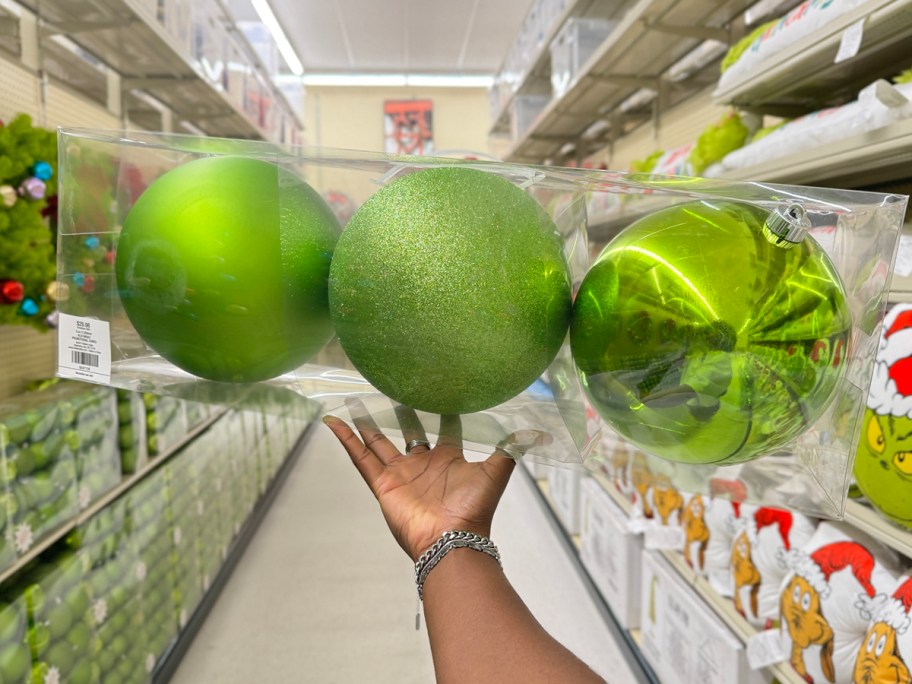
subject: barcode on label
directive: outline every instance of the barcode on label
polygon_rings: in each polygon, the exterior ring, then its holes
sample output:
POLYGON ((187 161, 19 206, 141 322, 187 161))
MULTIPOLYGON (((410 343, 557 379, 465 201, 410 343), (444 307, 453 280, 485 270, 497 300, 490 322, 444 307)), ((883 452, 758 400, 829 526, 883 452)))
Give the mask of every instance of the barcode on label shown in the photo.
POLYGON ((71 350, 71 361, 76 364, 94 367, 98 367, 100 362, 99 355, 80 351, 71 350))

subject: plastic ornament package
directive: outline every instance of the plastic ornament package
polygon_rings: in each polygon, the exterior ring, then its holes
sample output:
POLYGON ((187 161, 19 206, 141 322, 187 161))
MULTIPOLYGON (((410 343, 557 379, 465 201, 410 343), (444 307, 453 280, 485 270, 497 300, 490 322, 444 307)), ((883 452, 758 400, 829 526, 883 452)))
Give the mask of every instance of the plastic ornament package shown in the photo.
POLYGON ((448 159, 392 156, 175 135, 62 130, 58 281, 59 375, 196 401, 281 409, 285 403, 314 400, 344 419, 366 411, 382 429, 401 435, 396 405, 410 406, 432 438, 443 414, 459 414, 466 447, 488 450, 519 429, 548 433, 527 451, 527 459, 576 465, 599 459, 600 422, 586 418, 587 399, 608 427, 632 444, 621 472, 650 515, 649 474, 634 466, 639 451, 676 466, 665 474, 674 490, 734 498, 735 492, 712 492, 713 481, 740 481, 739 501, 791 507, 824 516, 840 516, 887 283, 907 198, 891 195, 448 159), (626 227, 592 264, 585 204, 593 194, 649 197, 654 210, 626 227), (89 238, 109 247, 98 270, 84 248, 89 238), (340 218, 323 198, 343 195, 352 200, 340 218))

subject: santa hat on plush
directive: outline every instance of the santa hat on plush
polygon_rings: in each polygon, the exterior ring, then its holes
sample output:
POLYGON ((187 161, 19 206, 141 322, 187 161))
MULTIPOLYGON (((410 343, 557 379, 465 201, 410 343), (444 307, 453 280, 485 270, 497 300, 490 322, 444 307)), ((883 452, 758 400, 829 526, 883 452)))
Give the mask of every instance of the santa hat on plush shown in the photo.
POLYGON ((874 615, 886 599, 886 591, 894 584, 898 565, 895 554, 861 532, 833 523, 822 523, 803 549, 781 552, 780 557, 790 571, 783 580, 780 596, 781 628, 787 653, 791 653, 791 664, 807 681, 851 684, 856 656, 874 615))
POLYGON ((868 407, 879 415, 912 416, 912 305, 897 305, 890 310, 885 318, 867 403, 868 407))
POLYGON ((766 507, 752 508, 743 512, 736 524, 731 556, 731 567, 735 603, 740 612, 756 626, 768 627, 779 617, 779 597, 782 581, 789 570, 783 560, 784 554, 807 543, 815 531, 816 523, 808 517, 796 512, 778 508, 766 507))
POLYGON ((912 618, 912 576, 899 580, 899 585, 888 599, 876 611, 858 652, 855 664, 854 681, 859 682, 906 682, 912 680, 912 618))

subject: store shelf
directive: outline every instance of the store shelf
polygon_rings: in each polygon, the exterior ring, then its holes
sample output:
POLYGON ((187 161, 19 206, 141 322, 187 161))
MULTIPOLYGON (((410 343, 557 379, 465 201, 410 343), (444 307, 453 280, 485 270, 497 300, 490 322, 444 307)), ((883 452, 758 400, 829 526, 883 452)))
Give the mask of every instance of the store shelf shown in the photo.
POLYGON ((152 459, 142 468, 122 479, 120 483, 105 493, 72 518, 34 545, 11 566, 0 572, 0 585, 7 580, 76 528, 86 523, 94 516, 158 468, 213 425, 227 410, 222 409, 189 431, 167 451, 152 459))
POLYGON ((719 177, 734 180, 748 180, 851 188, 871 185, 909 177, 912 173, 912 119, 906 119, 876 130, 817 147, 803 150, 794 154, 774 159, 749 167, 726 172, 719 177))
MULTIPOLYGON (((37 15, 44 36, 67 34, 72 42, 108 67, 116 76, 125 95, 135 90, 146 92, 174 112, 175 117, 192 123, 207 134, 243 138, 269 138, 269 130, 257 114, 250 115, 229 98, 223 83, 227 66, 218 55, 211 63, 204 57, 197 59, 190 55, 191 37, 181 42, 156 19, 153 6, 140 0, 17 0, 21 5, 37 15)), ((78 86, 87 77, 85 65, 73 54, 70 60, 50 38, 42 38, 42 48, 54 62, 57 77, 78 86)), ((277 88, 264 75, 261 82, 270 84, 269 102, 290 116, 292 111, 277 88)), ((95 78, 87 95, 98 101, 100 83, 95 78)), ((227 25, 227 17, 213 17, 209 20, 227 25)), ((250 61, 250 72, 256 74, 255 61, 250 61)), ((185 18, 188 33, 191 29, 188 13, 185 18)), ((243 52, 251 53, 246 44, 243 52)))
POLYGON ((912 560, 912 532, 902 529, 886 520, 873 509, 857 501, 849 499, 846 503, 846 509, 845 520, 856 528, 868 534, 908 558, 912 560))
MULTIPOLYGON (((704 40, 711 38, 727 41, 729 36, 726 26, 752 4, 749 0, 640 0, 624 15, 619 24, 582 68, 581 73, 563 97, 552 100, 530 127, 513 145, 506 156, 507 161, 536 162, 552 157, 564 144, 577 138, 595 121, 606 116, 633 92, 645 87, 658 88, 659 78, 667 69, 704 40)), ((685 86, 680 84, 676 92, 680 95, 685 86)))
POLYGON ((912 39, 912 0, 870 0, 855 10, 837 18, 810 36, 758 65, 757 71, 740 82, 712 94, 717 104, 729 104, 753 111, 789 117, 814 111, 824 106, 843 103, 854 98, 860 89, 878 78, 895 75, 899 70, 912 65, 909 44, 912 39), (848 61, 834 63, 844 30, 865 18, 862 44, 858 54, 848 61))

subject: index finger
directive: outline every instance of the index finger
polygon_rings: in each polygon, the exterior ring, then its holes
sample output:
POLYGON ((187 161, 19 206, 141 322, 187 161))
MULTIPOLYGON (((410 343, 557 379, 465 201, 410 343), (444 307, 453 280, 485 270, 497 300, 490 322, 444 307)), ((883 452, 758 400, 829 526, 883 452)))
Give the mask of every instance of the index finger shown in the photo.
POLYGON ((400 451, 386 436, 380 429, 361 400, 353 397, 346 400, 346 405, 352 417, 354 423, 361 436, 364 445, 375 454, 382 464, 389 465, 392 461, 401 456, 400 451))
POLYGON ((375 485, 376 481, 384 471, 384 466, 376 454, 369 449, 364 444, 345 422, 335 416, 327 415, 322 419, 342 445, 370 489, 376 495, 375 485))

